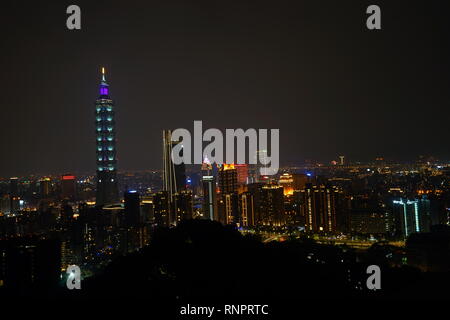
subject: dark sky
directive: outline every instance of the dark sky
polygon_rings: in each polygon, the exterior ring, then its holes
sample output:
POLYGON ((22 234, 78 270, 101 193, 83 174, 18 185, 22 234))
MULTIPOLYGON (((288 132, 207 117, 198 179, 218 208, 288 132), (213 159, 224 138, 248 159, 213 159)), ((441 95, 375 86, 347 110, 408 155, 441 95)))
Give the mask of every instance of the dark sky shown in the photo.
POLYGON ((450 67, 449 33, 450 19, 444 1, 283 1, 101 1, 46 1, 3 3, 0 15, 1 30, 0 88, 0 176, 46 173, 95 171, 94 101, 97 97, 100 66, 106 66, 112 95, 116 105, 119 170, 161 168, 161 129, 182 127, 192 130, 193 120, 203 120, 204 128, 280 128, 281 163, 290 163, 308 158, 330 161, 342 153, 351 159, 368 160, 380 155, 393 159, 412 159, 421 154, 432 154, 445 159, 450 159, 449 137, 450 67), (382 11, 382 31, 368 31, 365 26, 367 5, 379 4, 382 11), (66 30, 66 7, 71 4, 80 5, 82 12, 82 31, 66 30))

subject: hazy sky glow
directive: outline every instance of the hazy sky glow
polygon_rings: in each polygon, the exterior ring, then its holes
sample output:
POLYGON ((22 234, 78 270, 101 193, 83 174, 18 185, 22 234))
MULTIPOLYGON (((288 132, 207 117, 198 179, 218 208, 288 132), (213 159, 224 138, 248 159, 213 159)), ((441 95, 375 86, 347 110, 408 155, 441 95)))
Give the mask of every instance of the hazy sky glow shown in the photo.
POLYGON ((368 160, 380 155, 402 160, 429 153, 449 160, 450 51, 448 43, 449 21, 443 1, 429 1, 426 5, 407 1, 376 1, 382 10, 382 31, 368 31, 365 27, 367 1, 232 1, 170 1, 76 1, 82 11, 82 31, 70 31, 65 28, 67 2, 44 1, 4 5, 0 15, 2 23, 0 125, 0 176, 95 170, 94 101, 97 97, 101 66, 105 66, 111 94, 116 104, 119 170, 160 168, 162 164, 162 130, 183 127, 192 130, 193 120, 202 120, 205 128, 280 128, 281 164, 291 163, 309 158, 330 161, 342 153, 353 159, 368 160))

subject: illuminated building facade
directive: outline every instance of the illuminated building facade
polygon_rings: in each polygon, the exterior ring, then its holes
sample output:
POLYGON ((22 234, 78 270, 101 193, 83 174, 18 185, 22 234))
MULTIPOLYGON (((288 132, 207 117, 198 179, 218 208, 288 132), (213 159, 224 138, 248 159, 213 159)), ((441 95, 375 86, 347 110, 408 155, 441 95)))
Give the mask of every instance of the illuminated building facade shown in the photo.
POLYGON ((97 167, 97 184, 96 205, 102 205, 111 204, 119 201, 117 178, 116 140, 116 135, 114 115, 114 108, 113 101, 109 95, 109 86, 106 81, 104 68, 102 68, 102 79, 100 85, 100 94, 95 104, 96 112, 96 145, 97 167))
POLYGON ((320 233, 332 233, 336 232, 336 206, 338 201, 339 191, 337 188, 323 185, 317 185, 307 184, 305 189, 301 190, 300 192, 303 214, 305 218, 305 230, 309 232, 320 233))
POLYGON ((166 191, 161 191, 153 195, 154 217, 154 222, 159 226, 168 226, 169 224, 169 199, 168 192, 166 191))
POLYGON ((220 194, 218 202, 218 210, 219 220, 222 224, 226 224, 237 223, 240 221, 239 216, 238 198, 238 194, 236 192, 232 193, 220 194))
POLYGON ((401 198, 397 200, 393 200, 393 208, 390 221, 390 230, 394 236, 399 236, 405 238, 413 233, 428 232, 430 231, 431 218, 430 211, 430 201, 427 199, 416 199, 412 200, 401 198))
POLYGON ((193 215, 193 196, 191 191, 189 190, 182 190, 182 191, 176 194, 174 203, 175 205, 175 215, 176 221, 177 223, 181 221, 182 220, 192 219, 193 215))
POLYGON ((76 197, 76 180, 74 175, 70 174, 66 174, 61 177, 61 196, 63 199, 67 199, 74 200, 76 197))
POLYGON ((281 175, 278 182, 280 186, 282 186, 284 191, 283 191, 285 196, 288 196, 293 195, 294 190, 293 183, 293 178, 291 174, 285 173, 281 175))
POLYGON ((202 164, 201 169, 201 176, 203 201, 202 205, 203 213, 202 218, 210 220, 218 220, 217 194, 216 179, 214 175, 212 165, 209 160, 205 158, 202 164))
MULTIPOLYGON (((174 225, 178 222, 177 203, 177 195, 186 189, 186 180, 185 167, 184 163, 176 164, 172 161, 172 148, 180 142, 178 141, 172 141, 171 130, 163 130, 163 190, 167 193, 168 199, 168 206, 167 221, 170 225, 174 225)), ((180 156, 183 156, 183 150, 180 151, 180 156)))
POLYGON ((203 191, 203 218, 211 220, 217 220, 217 201, 216 184, 214 176, 209 175, 202 177, 203 191))
POLYGON ((250 192, 245 192, 239 195, 239 208, 241 215, 241 223, 243 227, 255 226, 256 222, 255 208, 254 199, 254 195, 250 192))
MULTIPOLYGON (((173 147, 179 143, 178 141, 172 141, 171 130, 163 130, 163 190, 168 192, 169 196, 172 197, 177 193, 180 192, 186 188, 186 180, 185 167, 184 163, 178 164, 174 164, 172 160, 172 151, 173 147)), ((183 152, 181 149, 180 156, 182 156, 183 152)))
POLYGON ((237 170, 234 164, 223 164, 220 168, 218 175, 218 181, 219 189, 220 193, 218 201, 218 205, 219 221, 224 224, 236 223, 239 222, 238 201, 238 193, 237 170))
POLYGON ((276 226, 281 226, 285 224, 286 220, 284 206, 284 200, 283 187, 275 185, 265 185, 261 188, 260 209, 260 215, 261 223, 265 225, 276 226))
POLYGON ((46 198, 50 195, 51 191, 51 179, 47 177, 42 179, 39 182, 39 189, 40 197, 42 198, 46 198))
POLYGON ((237 173, 237 169, 236 169, 234 164, 225 164, 220 168, 219 173, 219 189, 222 194, 237 192, 238 188, 237 173))

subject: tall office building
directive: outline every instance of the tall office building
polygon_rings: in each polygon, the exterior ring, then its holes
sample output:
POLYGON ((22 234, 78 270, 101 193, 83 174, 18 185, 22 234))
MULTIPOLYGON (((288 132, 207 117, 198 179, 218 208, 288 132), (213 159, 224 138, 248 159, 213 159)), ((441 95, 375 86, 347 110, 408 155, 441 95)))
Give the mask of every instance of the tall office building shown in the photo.
POLYGON ((124 236, 124 240, 125 247, 122 249, 126 252, 131 252, 143 246, 142 232, 143 230, 141 221, 140 206, 140 197, 139 193, 135 190, 129 190, 124 193, 124 220, 125 226, 122 230, 124 236))
POLYGON ((238 196, 237 192, 232 193, 221 193, 218 198, 218 220, 223 224, 240 223, 238 196))
MULTIPOLYGON (((171 130, 163 130, 163 190, 167 192, 168 202, 168 223, 172 225, 177 223, 176 196, 186 189, 186 180, 185 167, 184 163, 176 164, 172 161, 172 148, 180 142, 178 141, 172 141, 171 130)), ((183 151, 181 149, 181 156, 183 151)))
POLYGON ((48 198, 51 193, 51 179, 47 177, 42 179, 39 182, 39 193, 41 198, 48 198))
POLYGON ((203 215, 204 219, 217 220, 217 201, 216 184, 214 176, 202 176, 203 192, 203 215))
POLYGON ((305 230, 309 232, 319 233, 326 232, 337 232, 336 209, 337 199, 340 193, 338 189, 334 187, 323 185, 317 185, 307 184, 305 189, 301 190, 300 194, 303 212, 305 219, 305 230))
POLYGON ((231 193, 236 192, 238 191, 237 170, 234 164, 223 164, 219 171, 219 189, 221 194, 231 193))
POLYGON ((305 186, 307 181, 307 176, 304 174, 293 174, 285 173, 280 176, 279 180, 279 184, 284 187, 284 195, 293 195, 295 190, 300 190, 304 189, 305 186))
POLYGON ((217 195, 216 180, 213 174, 212 166, 209 160, 205 158, 202 164, 201 169, 201 176, 203 201, 202 203, 203 215, 203 219, 218 220, 217 203, 217 195))
POLYGON ((166 191, 161 191, 153 195, 154 217, 154 222, 159 226, 169 226, 169 199, 168 192, 166 191))
POLYGON ((76 180, 74 175, 70 174, 66 174, 61 176, 61 196, 64 200, 65 199, 75 200, 76 196, 76 180))
POLYGON ((104 68, 102 68, 102 79, 100 85, 100 94, 95 104, 96 110, 96 133, 97 179, 97 187, 96 204, 99 205, 111 204, 119 201, 117 178, 116 142, 116 137, 114 115, 114 108, 113 101, 109 95, 109 86, 106 81, 104 68))
MULTIPOLYGON (((184 163, 177 165, 173 163, 172 158, 172 151, 173 147, 179 143, 179 141, 172 141, 171 130, 163 130, 163 190, 168 192, 171 197, 177 193, 185 189, 186 185, 185 167, 184 163)), ((182 156, 182 150, 181 153, 182 156)))
POLYGON ((401 198, 393 201, 392 213, 388 217, 388 228, 392 235, 404 238, 408 237, 411 233, 429 232, 430 230, 431 219, 430 208, 430 201, 427 199, 417 199, 411 200, 401 198))
POLYGON ((218 199, 218 217, 220 222, 224 224, 239 223, 240 219, 239 217, 238 194, 237 169, 234 164, 223 164, 220 168, 218 175, 218 179, 219 189, 220 193, 218 199))
POLYGON ((256 215, 254 199, 254 195, 250 192, 245 192, 239 195, 239 207, 241 222, 240 222, 244 227, 253 226, 256 224, 256 215))
POLYGON ((124 207, 125 221, 126 227, 134 227, 139 225, 141 221, 140 214, 140 197, 139 193, 135 190, 129 190, 124 193, 124 207))
POLYGON ((262 187, 261 192, 260 205, 261 215, 260 217, 262 224, 266 225, 277 226, 281 226, 285 224, 286 220, 284 206, 284 200, 283 187, 275 185, 266 185, 262 187))
POLYGON ((178 223, 182 220, 185 220, 192 219, 193 215, 193 195, 191 190, 182 190, 182 191, 176 194, 174 203, 175 205, 175 215, 176 223, 178 223))
MULTIPOLYGON (((254 223, 255 225, 262 224, 264 215, 263 199, 265 195, 264 196, 263 187, 267 185, 264 183, 252 183, 247 185, 247 191, 249 195, 251 195, 253 205, 254 223)), ((245 194, 244 192, 241 196, 245 194)))
POLYGON ((280 177, 278 182, 280 186, 282 186, 284 190, 284 196, 293 195, 294 190, 293 185, 293 178, 291 174, 287 173, 283 173, 280 177))

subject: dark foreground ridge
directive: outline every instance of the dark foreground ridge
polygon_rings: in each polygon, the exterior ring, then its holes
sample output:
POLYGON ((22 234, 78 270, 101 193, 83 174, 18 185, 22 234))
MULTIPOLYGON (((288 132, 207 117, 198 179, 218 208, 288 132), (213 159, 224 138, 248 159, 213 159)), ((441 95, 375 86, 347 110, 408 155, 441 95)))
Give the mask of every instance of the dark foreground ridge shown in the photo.
MULTIPOLYGON (((351 248, 319 244, 308 238, 296 239, 288 239, 282 242, 263 243, 256 235, 242 235, 234 226, 224 226, 217 222, 202 220, 187 220, 172 228, 157 229, 150 245, 134 253, 116 259, 97 275, 82 281, 82 290, 68 290, 63 283, 60 287, 42 291, 36 290, 20 294, 39 297, 85 299, 110 299, 125 298, 152 299, 148 301, 208 301, 214 303, 225 301, 286 301, 296 299, 362 299, 447 298, 445 291, 449 284, 449 273, 425 273, 410 267, 390 267, 388 259, 388 247, 377 245, 366 251, 358 252, 351 248), (367 277, 366 270, 371 263, 379 265, 382 272, 382 289, 377 291, 368 290, 366 284, 367 277)), ((11 293, 3 291, 5 297, 11 293)))

